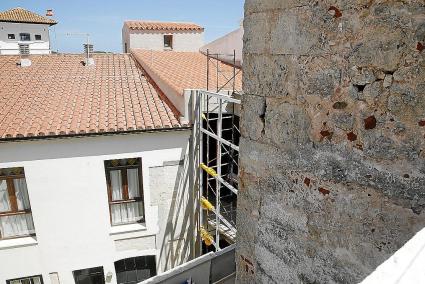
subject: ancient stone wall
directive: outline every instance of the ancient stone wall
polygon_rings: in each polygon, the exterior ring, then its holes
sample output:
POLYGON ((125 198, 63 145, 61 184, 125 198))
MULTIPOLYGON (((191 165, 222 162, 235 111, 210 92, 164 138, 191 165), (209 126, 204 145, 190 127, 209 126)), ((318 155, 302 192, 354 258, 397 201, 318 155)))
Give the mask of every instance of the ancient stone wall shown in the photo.
POLYGON ((238 199, 238 225, 237 276, 240 283, 357 283, 370 273, 425 225, 425 4, 423 0, 388 1, 378 0, 338 0, 334 1, 280 0, 246 0, 244 27, 244 92, 241 120, 242 136, 241 142, 240 171, 241 186, 238 199))

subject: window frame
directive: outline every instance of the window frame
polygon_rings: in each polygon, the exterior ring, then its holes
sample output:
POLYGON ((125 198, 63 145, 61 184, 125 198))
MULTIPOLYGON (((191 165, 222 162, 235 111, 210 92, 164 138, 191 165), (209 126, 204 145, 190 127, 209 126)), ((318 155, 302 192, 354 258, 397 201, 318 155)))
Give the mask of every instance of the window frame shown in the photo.
POLYGON ((138 162, 138 164, 132 165, 126 165, 108 166, 107 163, 112 160, 108 160, 104 161, 106 179, 107 183, 108 200, 110 216, 110 222, 112 226, 116 226, 132 224, 143 223, 145 222, 145 213, 144 198, 143 181, 142 160, 139 156, 138 158, 133 158, 115 159, 117 160, 121 160, 136 159, 138 162), (140 221, 118 224, 113 224, 112 219, 112 205, 119 204, 131 203, 134 202, 143 202, 143 209, 141 213, 142 217, 140 221), (139 187, 139 193, 140 197, 130 199, 129 196, 128 186, 127 169, 138 169, 139 187), (121 170, 122 194, 122 200, 112 200, 112 187, 111 183, 110 172, 116 170, 121 170))
POLYGON ((19 33, 19 40, 22 41, 31 41, 31 34, 29 33, 19 33), (23 37, 24 35, 28 35, 28 40, 24 39, 22 39, 22 35, 23 37))
POLYGON ((171 34, 165 34, 163 38, 164 42, 164 49, 171 49, 172 51, 173 47, 173 35, 171 34), (170 39, 170 43, 168 47, 166 44, 166 38, 169 38, 170 39))
MULTIPOLYGON (((32 217, 31 203, 28 197, 29 209, 19 210, 17 201, 16 192, 15 186, 13 182, 14 179, 25 179, 26 183, 25 173, 24 172, 21 174, 9 174, 4 176, 0 175, 0 180, 6 180, 7 191, 9 200, 10 207, 10 211, 4 212, 0 212, 0 217, 20 215, 31 214, 31 219, 32 217)), ((5 237, 7 238, 2 237, 2 233, 0 230, 0 240, 14 239, 26 237, 34 236, 37 234, 35 233, 24 235, 9 237, 5 237)), ((27 196, 28 194, 28 186, 27 188, 27 196)), ((18 279, 13 279, 16 280, 18 279)))
POLYGON ((23 280, 30 279, 30 280, 32 283, 32 284, 35 282, 31 279, 33 278, 38 277, 40 278, 40 283, 43 284, 44 284, 42 275, 41 274, 39 275, 35 275, 26 277, 22 277, 13 279, 6 280, 6 284, 10 284, 14 281, 19 281, 23 280))
POLYGON ((141 256, 131 257, 123 259, 118 260, 114 262, 114 266, 115 270, 116 278, 117 283, 122 284, 126 284, 139 283, 157 275, 158 274, 157 267, 157 260, 155 255, 143 255, 141 256), (137 262, 142 261, 145 263, 145 267, 141 268, 143 269, 149 269, 150 271, 150 277, 143 279, 136 279, 136 282, 128 282, 130 281, 122 282, 118 282, 118 274, 121 273, 125 272, 127 277, 129 277, 127 273, 139 270, 137 266, 138 266, 137 262), (126 266, 130 262, 132 262, 133 266, 132 268, 126 266), (124 266, 124 270, 118 270, 119 266, 124 266), (151 262, 152 266, 148 266, 148 262, 151 262))
POLYGON ((8 34, 8 40, 16 40, 16 35, 14 34, 8 34))
POLYGON ((72 271, 73 276, 74 280, 75 283, 78 284, 80 283, 80 279, 78 279, 82 276, 85 276, 90 278, 91 281, 93 276, 94 277, 98 276, 102 277, 103 284, 104 283, 106 283, 104 268, 103 266, 98 266, 100 267, 94 267, 82 269, 80 269, 72 271))
POLYGON ((42 41, 42 37, 41 34, 35 34, 34 37, 35 41, 42 41), (39 39, 36 38, 39 37, 39 39))

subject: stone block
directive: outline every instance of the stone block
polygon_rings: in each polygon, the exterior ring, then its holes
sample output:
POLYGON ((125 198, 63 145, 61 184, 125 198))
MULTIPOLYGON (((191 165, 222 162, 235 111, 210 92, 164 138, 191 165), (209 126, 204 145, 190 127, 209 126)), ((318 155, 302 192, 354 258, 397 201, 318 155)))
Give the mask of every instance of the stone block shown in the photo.
POLYGON ((244 36, 244 43, 243 48, 245 53, 248 54, 254 53, 255 54, 260 54, 265 52, 269 49, 270 41, 270 31, 271 27, 266 12, 256 13, 251 15, 247 15, 244 20, 244 34, 248 35, 250 36, 244 36))
POLYGON ((267 98, 266 103, 267 107, 265 117, 265 135, 276 145, 283 148, 288 144, 297 145, 302 145, 309 142, 309 131, 310 123, 308 117, 302 107, 287 102, 283 99, 277 98, 267 98))
POLYGON ((245 94, 242 98, 242 104, 241 115, 247 118, 240 123, 241 131, 241 135, 249 138, 256 141, 260 139, 263 133, 264 129, 264 119, 266 108, 266 101, 265 97, 262 97, 253 95, 245 94))
POLYGON ((246 55, 244 59, 244 71, 243 80, 245 93, 253 94, 259 96, 282 97, 290 96, 295 97, 299 89, 298 87, 299 79, 298 81, 299 72, 297 68, 298 64, 297 60, 293 56, 275 55, 246 55))
POLYGON ((283 10, 276 16, 275 23, 271 31, 271 41, 270 43, 272 51, 278 54, 290 54, 300 55, 307 54, 314 44, 317 44, 319 36, 314 30, 310 30, 308 24, 301 24, 303 21, 299 12, 295 10, 283 10))

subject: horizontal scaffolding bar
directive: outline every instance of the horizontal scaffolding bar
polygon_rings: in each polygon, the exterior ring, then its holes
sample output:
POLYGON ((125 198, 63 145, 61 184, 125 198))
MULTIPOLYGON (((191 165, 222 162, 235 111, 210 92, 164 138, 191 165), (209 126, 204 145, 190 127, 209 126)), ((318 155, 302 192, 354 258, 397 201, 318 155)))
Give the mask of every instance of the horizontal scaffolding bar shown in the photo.
POLYGON ((219 181, 220 182, 230 190, 236 194, 237 194, 237 189, 235 188, 227 182, 220 176, 217 173, 213 168, 209 167, 202 163, 201 162, 200 166, 202 169, 215 179, 219 181))
POLYGON ((241 104, 241 100, 236 99, 231 97, 227 95, 217 93, 204 90, 203 90, 199 92, 201 92, 201 94, 205 94, 209 96, 224 100, 224 101, 233 102, 231 103, 241 104))
POLYGON ((222 223, 229 228, 232 232, 236 233, 236 228, 229 222, 220 214, 217 213, 215 209, 211 210, 211 211, 216 214, 222 223))
POLYGON ((222 221, 224 225, 225 225, 232 231, 236 233, 236 230, 232 224, 228 221, 227 221, 225 217, 224 217, 219 213, 217 211, 208 200, 204 197, 202 197, 201 200, 204 206, 204 209, 212 212, 222 221))
POLYGON ((219 176, 215 176, 216 179, 218 180, 229 189, 236 194, 238 194, 238 193, 237 189, 233 187, 233 186, 228 183, 223 179, 219 176))
POLYGON ((207 130, 202 127, 199 129, 205 134, 206 134, 211 137, 215 139, 232 148, 237 151, 239 151, 239 147, 228 141, 222 138, 220 138, 215 134, 207 130))

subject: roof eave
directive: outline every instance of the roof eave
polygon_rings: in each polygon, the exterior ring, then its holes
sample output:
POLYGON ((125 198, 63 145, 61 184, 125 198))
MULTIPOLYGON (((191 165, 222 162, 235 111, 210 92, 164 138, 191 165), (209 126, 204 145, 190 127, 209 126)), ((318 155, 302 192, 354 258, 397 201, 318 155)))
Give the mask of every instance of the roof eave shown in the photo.
POLYGON ((52 26, 57 24, 58 22, 54 21, 56 22, 41 22, 25 21, 21 21, 5 20, 0 20, 0 22, 12 23, 16 23, 31 24, 41 24, 48 25, 52 26))
POLYGON ((152 29, 146 28, 141 28, 133 27, 129 27, 130 30, 138 30, 155 31, 194 31, 203 32, 204 30, 204 28, 194 29, 165 29, 167 28, 161 29, 156 29, 150 28, 152 29))
POLYGON ((67 134, 57 135, 35 136, 27 136, 4 138, 0 138, 0 143, 13 142, 27 141, 44 140, 63 139, 68 138, 78 138, 91 137, 104 136, 123 135, 134 134, 149 133, 164 132, 179 131, 183 131, 192 129, 192 125, 187 125, 189 126, 185 126, 162 128, 156 128, 137 130, 120 131, 106 132, 83 133, 67 134))

